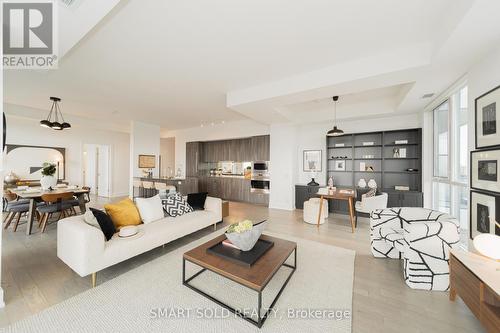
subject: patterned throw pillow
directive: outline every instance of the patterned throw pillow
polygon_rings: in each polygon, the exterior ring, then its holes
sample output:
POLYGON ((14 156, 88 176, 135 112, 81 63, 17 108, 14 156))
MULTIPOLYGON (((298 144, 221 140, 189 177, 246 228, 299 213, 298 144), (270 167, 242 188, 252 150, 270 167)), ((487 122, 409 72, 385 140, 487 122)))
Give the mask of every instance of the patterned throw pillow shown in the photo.
POLYGON ((177 193, 174 195, 169 196, 163 200, 164 209, 169 216, 173 217, 177 217, 182 215, 193 211, 193 209, 182 196, 181 194, 177 193))

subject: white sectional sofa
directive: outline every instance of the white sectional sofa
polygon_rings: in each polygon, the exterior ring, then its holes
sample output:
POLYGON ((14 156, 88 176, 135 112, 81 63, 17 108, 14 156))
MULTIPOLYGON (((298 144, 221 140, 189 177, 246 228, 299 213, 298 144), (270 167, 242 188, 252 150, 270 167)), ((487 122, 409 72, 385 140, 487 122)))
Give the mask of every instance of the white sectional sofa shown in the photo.
POLYGON ((86 223, 82 215, 68 217, 58 222, 57 231, 57 256, 72 269, 82 277, 92 274, 92 281, 95 286, 96 272, 121 262, 204 228, 222 221, 222 199, 207 197, 205 204, 205 210, 199 210, 174 218, 170 217, 138 226, 142 232, 142 236, 132 239, 120 239, 115 237, 106 242, 104 235, 101 230, 86 223))

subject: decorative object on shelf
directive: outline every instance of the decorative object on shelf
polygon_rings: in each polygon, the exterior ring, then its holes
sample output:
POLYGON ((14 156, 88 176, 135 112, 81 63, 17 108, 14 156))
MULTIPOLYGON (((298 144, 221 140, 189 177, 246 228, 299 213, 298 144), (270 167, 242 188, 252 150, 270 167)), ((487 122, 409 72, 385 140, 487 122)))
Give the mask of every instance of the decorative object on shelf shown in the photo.
POLYGON ((393 158, 399 158, 400 156, 400 149, 398 148, 393 148, 393 158))
POLYGON ((345 143, 338 143, 333 146, 337 147, 345 147, 345 143))
POLYGON ((500 260, 500 236, 496 235, 488 234, 481 234, 474 237, 473 243, 474 247, 480 254, 484 256, 492 259, 498 261, 500 260))
POLYGON ((365 179, 361 178, 358 182, 358 187, 362 188, 366 188, 367 184, 365 179))
POLYGON ((304 150, 303 153, 303 171, 306 172, 321 172, 322 170, 322 150, 304 150))
POLYGON ((348 157, 346 156, 332 156, 332 159, 348 159, 348 157))
POLYGON ((152 169, 156 167, 156 156, 154 155, 145 155, 141 154, 138 158, 138 167, 141 168, 148 169, 152 169))
POLYGON ((500 126, 498 123, 500 116, 498 113, 497 103, 500 103, 500 86, 497 87, 489 91, 475 99, 475 145, 476 149, 496 146, 500 145, 500 126))
POLYGON ((395 144, 408 144, 408 140, 395 140, 395 144))
POLYGON ((242 251, 248 251, 252 249, 264 230, 267 224, 266 220, 253 226, 253 222, 249 220, 245 220, 238 223, 233 224, 226 230, 225 234, 226 238, 230 240, 232 244, 238 248, 242 251))
POLYGON ((471 189, 482 190, 496 192, 500 192, 500 180, 498 176, 498 166, 500 158, 500 150, 490 149, 479 151, 471 151, 471 189))
POLYGON ((333 129, 327 132, 327 136, 332 136, 337 137, 335 136, 340 136, 344 135, 344 131, 338 128, 337 129, 336 114, 337 102, 339 98, 338 96, 333 96, 332 98, 334 102, 334 125, 333 129))
POLYGON ((327 183, 329 188, 332 188, 334 185, 334 181, 332 176, 331 175, 328 179, 328 183, 327 183))
POLYGON ((366 169, 366 163, 364 162, 360 162, 360 167, 359 171, 365 171, 366 169))
POLYGON ((48 190, 54 188, 57 184, 57 178, 53 175, 55 175, 57 171, 56 164, 45 162, 43 165, 41 172, 42 176, 40 180, 40 183, 43 190, 48 190))
POLYGON ((420 170, 419 169, 411 168, 407 168, 406 170, 407 172, 416 173, 420 170))
POLYGON ((406 151, 407 153, 407 149, 405 148, 400 148, 399 151, 399 158, 406 158, 407 156, 406 151))
POLYGON ((52 104, 50 111, 46 119, 40 121, 40 126, 48 128, 51 128, 55 130, 61 130, 66 129, 72 127, 69 123, 65 121, 58 103, 62 100, 57 97, 50 97, 52 104), (54 121, 51 119, 54 118, 54 121))
POLYGON ((395 185, 394 188, 396 191, 409 191, 410 189, 410 187, 405 185, 395 185))
POLYGON ((371 142, 363 142, 362 145, 365 146, 373 146, 375 144, 372 140, 371 142))
POLYGON ((374 167, 369 165, 368 164, 365 168, 365 171, 369 172, 373 172, 374 171, 374 167))
POLYGON ((480 234, 500 234, 500 228, 496 224, 495 217, 496 209, 495 205, 498 195, 483 193, 475 191, 471 191, 470 196, 470 219, 469 217, 470 224, 469 228, 470 232, 470 238, 473 239, 480 234))
POLYGON ((7 185, 13 185, 17 183, 20 180, 18 176, 12 171, 10 171, 10 173, 5 176, 4 181, 7 185))
POLYGON ((373 189, 377 188, 377 184, 375 180, 374 179, 370 179, 368 182, 368 187, 372 188, 373 189))
POLYGON ((362 158, 365 159, 372 159, 376 157, 373 155, 362 155, 362 158))
POLYGON ((335 188, 337 187, 332 187, 334 186, 328 188, 328 195, 334 195, 337 189, 335 188))
POLYGON ((338 171, 345 171, 346 169, 346 161, 342 160, 337 160, 339 161, 335 161, 335 170, 338 171))

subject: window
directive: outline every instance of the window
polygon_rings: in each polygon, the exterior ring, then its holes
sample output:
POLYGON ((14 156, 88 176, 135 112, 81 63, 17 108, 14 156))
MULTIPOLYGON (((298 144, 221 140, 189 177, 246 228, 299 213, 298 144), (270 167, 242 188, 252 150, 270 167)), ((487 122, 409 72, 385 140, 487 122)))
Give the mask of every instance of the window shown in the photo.
POLYGON ((446 100, 433 110, 433 135, 434 147, 433 158, 434 162, 432 188, 432 197, 433 209, 447 213, 455 217, 459 220, 465 241, 468 233, 468 138, 467 107, 468 109, 467 86, 463 86, 455 92, 446 100))

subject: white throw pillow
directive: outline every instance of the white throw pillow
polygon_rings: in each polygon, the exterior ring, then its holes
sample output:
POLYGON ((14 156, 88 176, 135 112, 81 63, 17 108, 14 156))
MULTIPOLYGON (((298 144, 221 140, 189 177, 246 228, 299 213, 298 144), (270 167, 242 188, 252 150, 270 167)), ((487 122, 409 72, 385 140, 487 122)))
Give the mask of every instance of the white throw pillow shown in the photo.
POLYGON ((145 224, 164 218, 163 208, 162 201, 159 195, 156 195, 150 198, 136 198, 136 205, 140 214, 142 222, 145 224))
POLYGON ((84 221, 88 224, 92 226, 100 229, 100 226, 96 218, 90 209, 87 209, 83 217, 84 217, 84 221))

